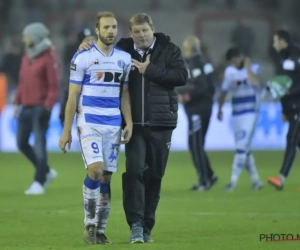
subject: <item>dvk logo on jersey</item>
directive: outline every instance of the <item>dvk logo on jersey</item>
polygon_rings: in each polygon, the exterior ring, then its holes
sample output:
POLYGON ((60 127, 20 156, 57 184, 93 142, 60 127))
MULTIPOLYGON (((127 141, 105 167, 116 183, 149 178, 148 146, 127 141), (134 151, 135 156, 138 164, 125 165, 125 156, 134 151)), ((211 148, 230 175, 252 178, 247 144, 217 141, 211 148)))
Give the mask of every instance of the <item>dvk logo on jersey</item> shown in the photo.
POLYGON ((120 83, 121 81, 120 79, 122 75, 122 73, 118 72, 97 72, 97 79, 99 80, 103 79, 103 82, 108 82, 106 83, 113 82, 120 83))

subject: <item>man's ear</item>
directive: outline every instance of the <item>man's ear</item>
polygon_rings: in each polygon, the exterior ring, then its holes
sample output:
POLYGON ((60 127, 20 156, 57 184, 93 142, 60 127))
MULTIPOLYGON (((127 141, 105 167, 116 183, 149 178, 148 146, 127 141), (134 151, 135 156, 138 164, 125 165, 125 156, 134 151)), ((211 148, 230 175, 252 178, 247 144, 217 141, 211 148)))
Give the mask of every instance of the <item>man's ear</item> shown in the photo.
POLYGON ((98 37, 99 35, 99 30, 96 26, 95 28, 95 32, 97 35, 98 37))

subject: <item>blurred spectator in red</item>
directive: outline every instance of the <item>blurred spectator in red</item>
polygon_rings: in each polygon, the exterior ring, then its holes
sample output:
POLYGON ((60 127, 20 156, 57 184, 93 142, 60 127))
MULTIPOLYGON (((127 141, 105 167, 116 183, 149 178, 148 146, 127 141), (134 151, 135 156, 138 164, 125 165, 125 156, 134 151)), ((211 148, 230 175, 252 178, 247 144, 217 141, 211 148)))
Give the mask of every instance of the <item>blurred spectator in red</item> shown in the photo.
POLYGON ((46 138, 46 133, 48 129, 52 108, 58 100, 59 92, 59 64, 52 43, 48 37, 50 32, 45 25, 41 23, 33 23, 26 26, 23 32, 23 40, 26 48, 26 52, 23 56, 20 72, 20 77, 15 102, 15 109, 14 116, 18 118, 17 141, 18 148, 35 167, 35 173, 34 180, 29 189, 25 191, 25 195, 41 195, 45 193, 45 188, 57 175, 56 171, 50 168, 47 161, 46 138), (32 131, 35 138, 33 148, 29 143, 29 138, 32 131), (19 106, 23 107, 19 115, 19 106))

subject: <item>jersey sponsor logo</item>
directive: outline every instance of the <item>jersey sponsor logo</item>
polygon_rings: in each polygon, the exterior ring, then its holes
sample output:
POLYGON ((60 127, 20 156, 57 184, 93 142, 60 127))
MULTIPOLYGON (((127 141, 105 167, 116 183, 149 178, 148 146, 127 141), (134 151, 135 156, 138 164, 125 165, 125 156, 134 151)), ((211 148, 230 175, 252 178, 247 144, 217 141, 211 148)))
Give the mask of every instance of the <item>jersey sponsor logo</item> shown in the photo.
POLYGON ((76 71, 76 69, 77 65, 72 63, 70 66, 70 70, 76 71))
POLYGON ((118 62, 118 66, 121 68, 124 68, 125 66, 125 62, 123 60, 119 60, 118 62))
POLYGON ((121 81, 121 79, 122 73, 118 72, 97 72, 97 79, 99 80, 103 79, 103 82, 113 82, 120 83, 121 81))

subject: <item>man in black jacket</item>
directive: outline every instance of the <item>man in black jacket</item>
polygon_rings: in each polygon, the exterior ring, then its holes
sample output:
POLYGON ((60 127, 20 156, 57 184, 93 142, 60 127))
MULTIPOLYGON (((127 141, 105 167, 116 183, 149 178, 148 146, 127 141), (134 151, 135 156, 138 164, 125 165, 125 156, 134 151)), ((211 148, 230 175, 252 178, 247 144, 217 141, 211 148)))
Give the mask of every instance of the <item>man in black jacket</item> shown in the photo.
MULTIPOLYGON (((178 102, 175 88, 186 84, 188 74, 180 50, 176 45, 172 43, 169 37, 161 33, 154 33, 153 23, 151 19, 148 15, 140 13, 133 16, 130 20, 130 28, 131 38, 123 38, 117 43, 117 47, 131 54, 133 63, 129 77, 129 90, 131 101, 133 125, 133 133, 131 139, 125 148, 126 162, 126 172, 122 175, 123 197, 123 204, 126 218, 131 230, 130 242, 134 243, 155 242, 151 237, 151 233, 155 223, 155 213, 160 197, 161 185, 167 163, 171 141, 172 133, 177 125, 177 120, 178 102)), ((89 49, 89 44, 82 44, 79 49, 89 49)))
POLYGON ((188 119, 189 127, 189 148, 192 155, 193 161, 198 174, 198 183, 193 186, 192 190, 202 191, 209 190, 213 185, 217 183, 218 179, 215 175, 212 169, 208 158, 204 148, 205 138, 209 125, 213 103, 213 98, 215 91, 213 80, 213 74, 214 70, 212 64, 205 59, 200 50, 200 40, 196 37, 190 36, 185 39, 183 45, 183 53, 189 73, 188 85, 178 88, 179 93, 181 94, 179 99, 184 105, 188 119))
POLYGON ((268 182, 276 188, 276 189, 281 190, 283 189, 284 183, 292 167, 296 154, 297 145, 300 148, 300 49, 294 45, 291 41, 290 35, 287 31, 279 30, 274 34, 273 39, 273 46, 275 50, 279 53, 280 57, 280 62, 279 75, 286 75, 290 77, 293 81, 292 85, 285 96, 281 99, 283 118, 289 122, 289 128, 287 136, 287 141, 284 158, 280 172, 280 175, 277 177, 272 177, 268 178, 268 182))
POLYGON ((155 213, 160 197, 161 184, 168 158, 172 133, 177 124, 177 114, 178 106, 177 95, 173 88, 186 84, 188 74, 179 48, 171 42, 169 37, 161 33, 154 34, 154 28, 151 18, 145 14, 136 14, 130 20, 130 30, 132 38, 122 39, 118 42, 117 46, 132 54, 133 64, 132 70, 129 76, 129 90, 131 98, 132 116, 134 125, 132 138, 126 146, 126 171, 123 175, 123 203, 127 221, 131 229, 131 242, 154 242, 150 235, 155 223, 155 213))

